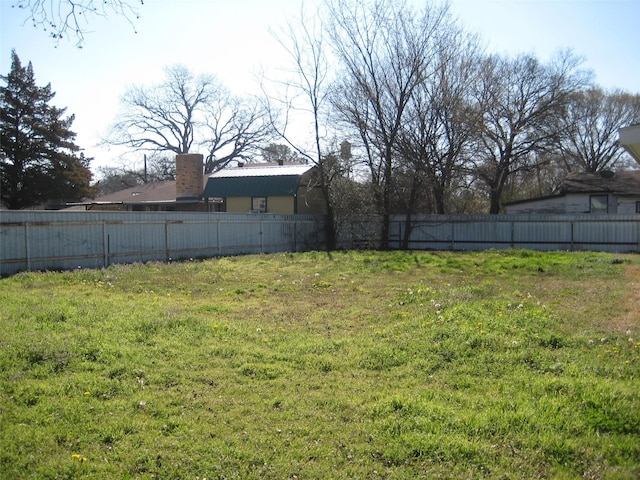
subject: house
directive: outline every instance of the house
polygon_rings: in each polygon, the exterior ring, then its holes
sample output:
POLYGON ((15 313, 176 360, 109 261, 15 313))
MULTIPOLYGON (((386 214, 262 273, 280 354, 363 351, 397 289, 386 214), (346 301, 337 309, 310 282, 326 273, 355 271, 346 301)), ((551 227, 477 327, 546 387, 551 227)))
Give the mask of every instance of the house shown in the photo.
POLYGON ((286 164, 278 163, 241 164, 237 167, 222 170, 210 175, 203 194, 206 202, 214 206, 213 210, 218 211, 240 213, 309 214, 325 214, 323 197, 320 189, 316 184, 313 166, 301 164, 286 164))
POLYGON ((308 165, 276 163, 268 164, 264 163, 250 164, 223 170, 208 176, 203 175, 203 157, 199 154, 181 154, 176 156, 176 181, 153 182, 136 186, 80 203, 73 204, 72 209, 95 210, 140 211, 182 211, 293 214, 324 214, 325 210, 321 191, 315 184, 313 167, 308 165))
POLYGON ((578 173, 568 175, 552 195, 507 203, 504 207, 507 214, 582 214, 586 213, 597 214, 640 214, 640 170, 615 172, 606 171, 599 173, 578 173))
MULTIPOLYGON (((176 200, 176 181, 163 181, 161 182, 151 182, 100 196, 94 199, 74 204, 74 210, 79 210, 140 211, 208 211, 203 201, 176 200)), ((207 180, 203 179, 202 190, 207 180)))

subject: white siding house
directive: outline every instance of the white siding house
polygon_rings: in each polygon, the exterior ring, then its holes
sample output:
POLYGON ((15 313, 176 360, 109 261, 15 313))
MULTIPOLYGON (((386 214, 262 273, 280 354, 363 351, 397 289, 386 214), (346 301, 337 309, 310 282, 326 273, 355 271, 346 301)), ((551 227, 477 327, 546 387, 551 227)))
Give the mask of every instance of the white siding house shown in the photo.
POLYGON ((640 214, 640 171, 625 171, 623 172, 582 173, 569 175, 557 189, 555 194, 543 197, 532 198, 508 203, 503 206, 506 214, 582 214, 586 213, 597 214, 640 214))

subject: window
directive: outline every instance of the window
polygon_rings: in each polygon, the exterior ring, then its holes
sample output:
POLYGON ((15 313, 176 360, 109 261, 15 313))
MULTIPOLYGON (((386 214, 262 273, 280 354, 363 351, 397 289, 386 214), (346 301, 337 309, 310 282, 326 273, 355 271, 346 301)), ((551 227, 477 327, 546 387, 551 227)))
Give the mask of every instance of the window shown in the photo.
POLYGON ((209 211, 212 212, 225 212, 226 210, 226 204, 223 198, 214 198, 212 202, 209 203, 209 211))
POLYGON ((639 213, 640 215, 640 201, 637 201, 636 204, 636 213, 639 213))
POLYGON ((265 213, 266 211, 267 200, 266 197, 252 197, 252 207, 251 211, 254 213, 265 213))
POLYGON ((590 198, 590 213, 597 214, 603 214, 608 212, 608 195, 591 195, 590 198))

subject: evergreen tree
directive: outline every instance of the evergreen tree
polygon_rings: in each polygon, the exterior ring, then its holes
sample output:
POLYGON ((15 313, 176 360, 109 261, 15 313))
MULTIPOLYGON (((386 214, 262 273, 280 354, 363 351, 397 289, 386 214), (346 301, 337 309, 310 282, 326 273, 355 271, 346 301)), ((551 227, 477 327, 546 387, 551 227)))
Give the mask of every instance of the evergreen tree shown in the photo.
POLYGON ((76 134, 70 130, 74 116, 64 117, 66 108, 61 109, 48 104, 55 95, 50 86, 38 87, 35 82, 32 64, 23 67, 16 52, 12 51, 11 70, 7 76, 0 76, 5 85, 0 88, 0 200, 5 207, 11 209, 23 209, 51 202, 77 201, 93 195, 95 190, 90 186, 91 173, 88 167, 91 159, 85 158, 74 141, 76 134))

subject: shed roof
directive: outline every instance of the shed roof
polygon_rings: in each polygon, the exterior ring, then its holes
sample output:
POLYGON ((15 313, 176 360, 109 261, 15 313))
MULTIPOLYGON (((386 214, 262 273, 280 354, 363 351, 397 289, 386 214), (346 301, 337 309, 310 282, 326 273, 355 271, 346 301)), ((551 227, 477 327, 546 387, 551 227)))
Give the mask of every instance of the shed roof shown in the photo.
POLYGON ((204 191, 203 196, 208 198, 223 197, 274 196, 292 196, 296 194, 302 176, 314 167, 308 165, 284 165, 280 166, 248 166, 226 169, 210 175, 204 191))

